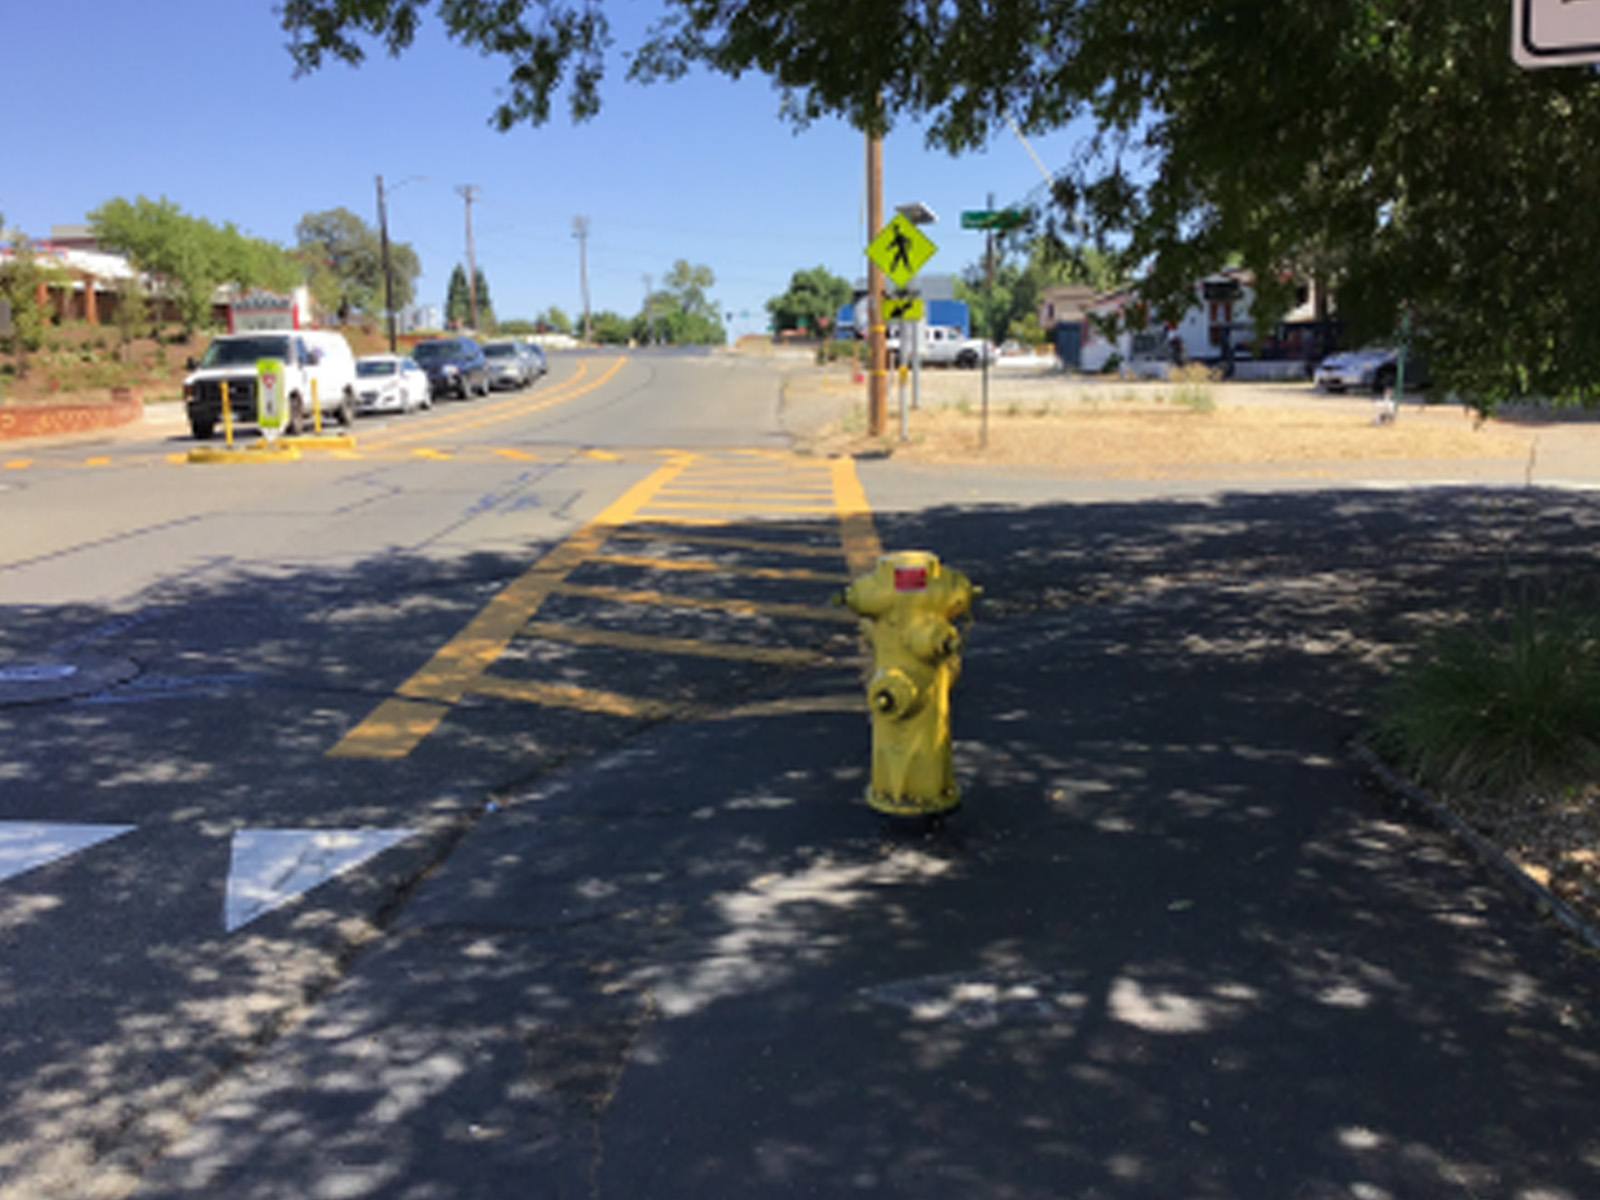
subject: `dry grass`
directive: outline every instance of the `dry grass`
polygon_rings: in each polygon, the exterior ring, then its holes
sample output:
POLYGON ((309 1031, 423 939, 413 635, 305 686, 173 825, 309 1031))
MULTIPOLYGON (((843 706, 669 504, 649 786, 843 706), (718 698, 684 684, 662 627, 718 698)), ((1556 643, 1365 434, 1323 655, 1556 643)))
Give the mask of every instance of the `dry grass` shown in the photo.
POLYGON ((991 404, 987 449, 981 449, 982 421, 979 413, 937 408, 913 414, 909 444, 896 452, 907 460, 938 463, 982 459, 990 462, 1047 464, 1136 475, 1191 474, 1197 469, 1249 465, 1284 466, 1380 459, 1515 458, 1526 455, 1529 439, 1522 435, 1475 428, 1457 412, 1408 414, 1394 426, 1379 427, 1344 413, 1323 414, 1259 408, 1220 408, 1210 413, 1168 409, 1164 411, 1053 410, 1045 416, 996 412, 991 404))
MULTIPOLYGON (((1089 475, 1153 478, 1216 474, 1219 468, 1315 473, 1322 466, 1376 461, 1490 459, 1520 462, 1529 456, 1533 433, 1495 423, 1484 425, 1457 407, 1406 405, 1393 425, 1375 425, 1371 402, 1363 398, 1319 397, 1304 388, 1205 383, 1071 382, 1059 378, 1008 378, 1000 371, 991 378, 985 446, 980 378, 972 373, 928 372, 924 377, 922 407, 909 413, 907 442, 898 441, 898 392, 891 386, 888 446, 899 460, 927 463, 976 462, 1051 466, 1089 475)), ((846 451, 866 443, 860 419, 852 414, 818 432, 815 449, 824 452, 846 451)), ((819 375, 822 387, 843 395, 859 395, 862 389, 845 374, 819 375)))

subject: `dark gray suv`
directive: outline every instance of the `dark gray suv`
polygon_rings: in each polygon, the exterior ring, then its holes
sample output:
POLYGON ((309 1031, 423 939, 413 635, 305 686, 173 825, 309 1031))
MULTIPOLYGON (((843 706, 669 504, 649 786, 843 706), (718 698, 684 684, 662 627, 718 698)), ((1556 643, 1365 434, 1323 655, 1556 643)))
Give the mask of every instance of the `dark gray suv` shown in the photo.
POLYGON ((488 395, 491 387, 488 362, 479 343, 471 337, 453 336, 422 341, 412 349, 411 356, 428 376, 431 396, 435 398, 452 395, 466 400, 471 394, 488 395))

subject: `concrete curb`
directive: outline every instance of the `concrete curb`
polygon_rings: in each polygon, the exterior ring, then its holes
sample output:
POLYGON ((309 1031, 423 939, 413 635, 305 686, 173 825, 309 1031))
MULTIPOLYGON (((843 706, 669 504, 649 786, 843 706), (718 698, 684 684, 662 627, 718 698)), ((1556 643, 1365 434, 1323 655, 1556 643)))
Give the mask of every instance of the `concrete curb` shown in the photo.
POLYGON ((1432 795, 1398 774, 1369 747, 1358 741, 1350 746, 1354 755, 1388 790, 1404 802, 1419 809, 1430 822, 1461 839, 1489 866, 1501 875, 1538 908, 1564 927, 1592 950, 1600 951, 1600 931, 1573 907, 1527 873, 1497 846, 1432 795))

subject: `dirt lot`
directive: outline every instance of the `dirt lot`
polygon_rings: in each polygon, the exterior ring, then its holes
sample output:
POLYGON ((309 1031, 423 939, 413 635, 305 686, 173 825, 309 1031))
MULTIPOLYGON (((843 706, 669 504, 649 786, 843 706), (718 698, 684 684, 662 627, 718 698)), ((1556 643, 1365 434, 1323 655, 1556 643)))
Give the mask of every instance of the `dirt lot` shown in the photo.
MULTIPOLYGON (((1499 464, 1506 471, 1524 470, 1545 444, 1593 436, 1600 446, 1600 430, 1481 421, 1460 407, 1407 400, 1393 423, 1378 425, 1370 398, 1322 396, 1303 385, 1223 384, 1184 385, 1141 381, 1072 380, 1053 373, 996 371, 991 376, 985 446, 981 376, 970 372, 924 372, 921 408, 909 412, 908 441, 898 440, 898 391, 890 386, 888 450, 905 461, 933 463, 974 461, 1051 466, 1090 476, 1149 478, 1215 477, 1221 471, 1314 477, 1359 464, 1470 462, 1499 464)), ((810 395, 815 406, 824 396, 836 400, 838 408, 817 423, 809 444, 815 453, 865 449, 864 390, 847 372, 815 372, 795 390, 810 395)))

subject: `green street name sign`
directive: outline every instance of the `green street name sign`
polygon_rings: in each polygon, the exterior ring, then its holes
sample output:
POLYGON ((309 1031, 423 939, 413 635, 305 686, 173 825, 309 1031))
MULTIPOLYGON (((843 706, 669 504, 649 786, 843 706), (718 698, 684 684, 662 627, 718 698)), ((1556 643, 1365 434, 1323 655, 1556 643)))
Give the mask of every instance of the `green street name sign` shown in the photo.
POLYGON ((1012 230, 1026 223, 1026 214, 1017 209, 1005 209, 1001 210, 975 210, 963 211, 961 215, 961 228, 968 230, 979 230, 1001 232, 1012 230))

